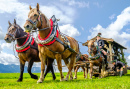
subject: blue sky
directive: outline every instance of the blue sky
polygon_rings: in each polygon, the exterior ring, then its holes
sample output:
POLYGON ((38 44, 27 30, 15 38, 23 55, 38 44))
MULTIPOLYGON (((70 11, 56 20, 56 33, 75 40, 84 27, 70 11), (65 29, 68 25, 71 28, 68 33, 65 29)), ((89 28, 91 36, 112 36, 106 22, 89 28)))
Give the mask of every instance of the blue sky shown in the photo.
MULTIPOLYGON (((0 49, 1 53, 0 54, 0 63, 5 64, 19 64, 19 61, 14 56, 12 48, 12 44, 8 44, 3 40, 5 33, 6 35, 8 24, 8 19, 12 24, 13 22, 14 17, 18 23, 22 28, 26 20, 29 10, 29 5, 30 5, 34 8, 38 2, 40 5, 40 9, 49 19, 52 15, 56 15, 57 18, 60 19, 59 24, 60 30, 64 33, 75 38, 77 40, 81 42, 84 42, 88 40, 93 37, 95 37, 98 32, 102 32, 102 37, 111 38, 128 48, 125 52, 125 56, 128 62, 128 65, 130 65, 130 1, 128 0, 34 0, 0 0, 0 49)), ((83 47, 81 43, 79 43, 80 45, 80 49, 82 53, 87 53, 87 47, 83 47)), ((36 67, 39 64, 35 64, 36 67)))

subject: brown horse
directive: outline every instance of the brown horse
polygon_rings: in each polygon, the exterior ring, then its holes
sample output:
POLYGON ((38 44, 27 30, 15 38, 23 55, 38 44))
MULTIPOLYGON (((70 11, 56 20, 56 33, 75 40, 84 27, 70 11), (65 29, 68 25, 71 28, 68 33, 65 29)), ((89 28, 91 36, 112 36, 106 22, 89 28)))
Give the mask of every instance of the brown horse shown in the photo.
MULTIPOLYGON (((24 70, 25 62, 28 61, 28 68, 27 70, 31 77, 31 78, 36 79, 38 79, 38 76, 31 73, 31 69, 34 62, 40 62, 39 55, 38 46, 37 44, 31 36, 25 32, 24 31, 20 26, 16 24, 16 20, 14 20, 14 24, 12 24, 9 22, 8 32, 7 33, 5 37, 5 41, 8 43, 10 43, 15 40, 17 40, 17 43, 16 50, 18 53, 19 60, 20 62, 20 76, 18 80, 17 81, 19 82, 23 80, 23 74, 24 70)), ((48 59, 52 61, 47 62, 47 69, 45 75, 51 70, 53 77, 54 81, 56 77, 55 76, 53 69, 52 62, 55 60, 53 59, 48 59)), ((41 67, 43 67, 42 65, 41 67)))
POLYGON ((70 47, 76 52, 69 51, 71 50, 67 48, 62 44, 65 44, 65 40, 60 36, 62 35, 57 33, 59 33, 57 29, 56 29, 56 33, 55 30, 54 29, 52 31, 52 28, 54 28, 54 26, 53 24, 49 24, 53 22, 51 20, 49 21, 47 17, 42 13, 41 12, 39 9, 39 4, 37 4, 36 8, 32 9, 30 5, 30 11, 28 15, 28 19, 24 25, 25 30, 29 32, 33 30, 33 28, 36 32, 36 28, 37 28, 39 32, 39 36, 38 43, 42 45, 38 45, 39 52, 39 56, 42 63, 43 64, 40 64, 44 66, 41 70, 41 72, 40 79, 36 82, 40 83, 43 82, 44 78, 44 77, 45 62, 47 58, 51 58, 56 59, 58 67, 59 72, 60 70, 60 75, 61 79, 59 80, 63 81, 64 79, 64 77, 62 71, 62 66, 61 59, 63 59, 65 63, 68 68, 68 72, 66 76, 65 81, 66 79, 67 81, 70 74, 70 79, 73 79, 72 73, 71 72, 75 63, 76 57, 76 55, 79 51, 78 43, 77 42, 74 38, 70 37, 64 37, 67 38, 70 43, 70 47), (50 45, 44 44, 44 42, 46 42, 45 39, 47 40, 52 37, 52 39, 47 42, 49 44, 51 43, 49 42, 54 42, 50 45), (52 33, 54 32, 57 34, 51 34, 51 31, 52 33), (69 61, 69 57, 70 59, 70 64, 69 61), (50 37, 50 33, 51 35, 50 37), (53 36, 54 35, 56 36, 53 36), (41 39, 43 40, 40 40, 41 39))
MULTIPOLYGON (((84 74, 84 78, 87 78, 88 70, 88 64, 86 64, 81 66, 79 65, 75 66, 74 68, 75 74, 74 79, 77 79, 77 72, 80 67, 83 69, 84 74), (86 71, 86 76, 85 74, 86 71)), ((76 62, 83 62, 88 61, 88 55, 86 54, 81 54, 83 55, 78 55, 76 58, 76 62)))
MULTIPOLYGON (((94 66, 99 66, 99 73, 101 74, 101 69, 105 67, 103 67, 104 65, 103 56, 102 58, 101 53, 99 53, 97 48, 94 43, 96 41, 92 40, 89 40, 91 41, 87 41, 88 48, 89 56, 90 70, 90 79, 92 79, 93 73, 93 66, 96 65, 94 66)), ((103 76, 99 76, 101 77, 103 76)))

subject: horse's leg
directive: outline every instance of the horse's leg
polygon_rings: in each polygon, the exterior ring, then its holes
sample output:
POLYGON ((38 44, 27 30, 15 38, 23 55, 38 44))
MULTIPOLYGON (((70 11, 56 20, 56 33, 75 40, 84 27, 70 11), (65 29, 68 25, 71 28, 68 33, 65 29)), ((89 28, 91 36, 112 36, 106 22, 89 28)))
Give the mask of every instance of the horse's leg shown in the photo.
POLYGON ((45 64, 46 56, 41 54, 39 51, 39 57, 41 61, 41 72, 39 80, 38 79, 37 83, 42 83, 44 80, 44 76, 45 64))
MULTIPOLYGON (((69 60, 68 59, 64 59, 64 62, 68 69, 69 69, 69 60)), ((73 78, 72 71, 70 74, 70 80, 74 79, 73 78)))
POLYGON ((93 65, 94 64, 90 63, 90 79, 92 79, 93 73, 93 65))
POLYGON ((34 62, 31 58, 28 63, 28 69, 27 70, 31 77, 31 78, 36 79, 38 79, 38 76, 31 73, 31 69, 34 62))
POLYGON ((45 71, 44 78, 45 78, 47 74, 50 70, 50 66, 47 65, 47 67, 45 71))
POLYGON ((52 72, 53 80, 57 79, 56 78, 55 74, 54 73, 53 65, 52 64, 54 60, 54 59, 47 61, 47 68, 45 72, 44 77, 45 79, 45 77, 50 70, 52 72))
POLYGON ((70 75, 70 80, 73 80, 73 75, 71 70, 70 75))
POLYGON ((56 78, 54 71, 53 66, 53 65, 51 65, 50 68, 52 73, 53 79, 54 81, 56 78))
POLYGON ((80 67, 81 66, 76 66, 75 71, 74 69, 75 73, 74 79, 77 79, 77 72, 80 67))
POLYGON ((83 69, 84 75, 84 79, 85 77, 85 70, 84 66, 80 67, 83 69))
POLYGON ((85 70, 86 74, 85 78, 88 78, 88 65, 86 64, 85 70))
POLYGON ((46 61, 46 63, 47 67, 45 71, 44 78, 45 78, 47 74, 50 70, 50 66, 48 62, 48 58, 46 61))
POLYGON ((70 58, 69 68, 68 66, 69 70, 66 76, 65 80, 68 80, 69 76, 70 72, 71 73, 75 63, 76 58, 76 54, 72 54, 70 58))
POLYGON ((61 77, 60 81, 63 81, 64 80, 64 76, 62 72, 62 67, 61 58, 61 54, 57 54, 56 57, 58 68, 58 69, 60 72, 60 77, 61 77))
POLYGON ((99 65, 99 71, 100 75, 99 73, 99 78, 101 78, 101 73, 102 65, 99 65))
POLYGON ((18 80, 17 81, 17 82, 21 82, 23 79, 23 75, 25 63, 23 64, 20 60, 20 76, 18 80))

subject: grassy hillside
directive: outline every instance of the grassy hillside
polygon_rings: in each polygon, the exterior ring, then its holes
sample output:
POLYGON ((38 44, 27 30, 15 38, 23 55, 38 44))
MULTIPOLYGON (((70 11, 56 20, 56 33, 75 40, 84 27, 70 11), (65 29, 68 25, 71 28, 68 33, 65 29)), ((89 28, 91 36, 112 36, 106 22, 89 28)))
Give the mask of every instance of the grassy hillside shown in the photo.
MULTIPOLYGON (((83 76, 83 72, 79 72, 78 75, 78 79, 76 80, 60 82, 60 75, 61 74, 57 73, 56 74, 57 79, 56 80, 52 80, 52 76, 50 72, 45 79, 45 81, 43 83, 37 84, 37 80, 31 79, 28 73, 24 73, 24 77, 23 82, 16 82, 19 76, 19 73, 0 73, 0 89, 130 89, 130 71, 127 72, 129 73, 121 77, 117 76, 111 76, 101 79, 95 78, 95 77, 92 79, 84 79, 83 76)), ((39 73, 34 73, 39 76, 41 74, 39 73)), ((63 74, 66 75, 66 73, 63 74)))

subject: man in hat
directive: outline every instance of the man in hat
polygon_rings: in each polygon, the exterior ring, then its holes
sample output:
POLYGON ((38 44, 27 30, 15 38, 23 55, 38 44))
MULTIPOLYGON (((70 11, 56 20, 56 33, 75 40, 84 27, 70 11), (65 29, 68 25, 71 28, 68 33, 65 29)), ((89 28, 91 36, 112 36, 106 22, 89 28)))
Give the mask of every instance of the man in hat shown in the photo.
POLYGON ((97 37, 97 41, 98 51, 101 52, 101 53, 105 59, 104 59, 106 66, 106 70, 108 65, 107 60, 107 53, 104 49, 104 42, 105 41, 101 40, 100 36, 101 38, 101 33, 98 33, 96 37, 97 37))
POLYGON ((115 60, 113 60, 112 63, 114 66, 112 69, 115 71, 116 71, 116 67, 118 67, 117 72, 119 72, 120 78, 123 74, 123 68, 125 68, 125 64, 123 62, 115 60))

